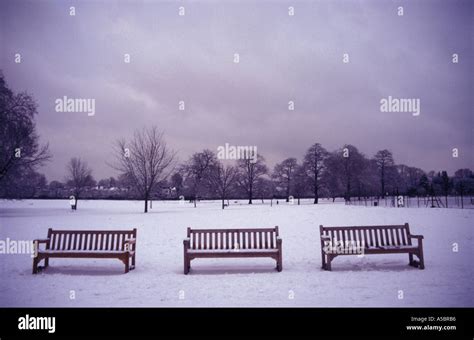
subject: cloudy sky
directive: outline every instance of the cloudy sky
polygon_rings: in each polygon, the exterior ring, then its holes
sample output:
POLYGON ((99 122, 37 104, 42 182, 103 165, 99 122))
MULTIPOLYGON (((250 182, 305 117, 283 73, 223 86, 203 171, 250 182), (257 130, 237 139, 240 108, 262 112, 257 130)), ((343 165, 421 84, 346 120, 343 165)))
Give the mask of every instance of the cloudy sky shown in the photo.
POLYGON ((38 103, 37 128, 43 142, 49 142, 54 160, 41 170, 49 180, 63 179, 67 161, 75 155, 85 159, 93 169, 96 179, 116 174, 110 167, 112 144, 120 137, 129 137, 135 129, 155 125, 165 132, 166 140, 183 161, 192 153, 207 148, 215 151, 219 145, 255 145, 271 166, 287 157, 294 156, 300 159, 309 145, 318 142, 332 151, 347 143, 353 144, 368 156, 385 147, 393 152, 396 162, 419 167, 425 170, 447 170, 451 173, 462 166, 474 168, 473 149, 473 1, 228 1, 20 1, 7 0, 0 3, 0 68, 12 89, 31 93, 38 103), (410 112, 380 112, 380 99, 389 97, 421 99, 421 114, 415 117, 410 112), (78 112, 55 112, 55 99, 64 97, 96 99, 96 115, 78 112), (295 111, 288 111, 288 101, 295 101, 295 111), (452 148, 459 148, 459 158, 452 158, 452 148), (288 16, 288 6, 294 6, 295 16, 288 16), (178 16, 179 6, 185 7, 185 16, 178 16), (459 63, 452 63, 453 53, 459 54, 459 63), (21 53, 21 63, 15 63, 15 53, 21 53), (186 109, 180 112, 178 104, 183 99, 186 109), (131 54, 130 63, 124 63, 124 54, 131 54), (76 16, 70 16, 70 6, 75 6, 76 16), (344 53, 349 54, 349 63, 342 62, 344 53), (236 52, 240 58, 240 63, 233 63, 236 52), (403 16, 398 15, 398 6, 403 6, 403 16))

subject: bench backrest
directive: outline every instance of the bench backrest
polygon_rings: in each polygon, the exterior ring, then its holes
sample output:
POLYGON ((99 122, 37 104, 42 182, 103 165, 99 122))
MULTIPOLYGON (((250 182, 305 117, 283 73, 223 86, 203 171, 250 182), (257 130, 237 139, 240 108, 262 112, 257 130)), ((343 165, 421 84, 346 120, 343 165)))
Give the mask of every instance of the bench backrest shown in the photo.
POLYGON ((398 246, 411 245, 410 231, 408 223, 402 225, 367 226, 325 226, 320 225, 320 236, 329 236, 332 242, 343 242, 340 244, 344 245, 349 244, 345 242, 354 242, 359 245, 364 245, 365 248, 371 247, 388 246, 398 246))
POLYGON ((187 229, 187 235, 190 240, 190 249, 199 250, 215 250, 238 249, 277 249, 278 226, 274 228, 238 229, 187 229))
POLYGON ((124 240, 136 238, 136 229, 130 230, 57 230, 49 229, 48 231, 49 247, 46 249, 53 250, 71 250, 92 251, 96 250, 109 251, 121 251, 125 250, 124 240))

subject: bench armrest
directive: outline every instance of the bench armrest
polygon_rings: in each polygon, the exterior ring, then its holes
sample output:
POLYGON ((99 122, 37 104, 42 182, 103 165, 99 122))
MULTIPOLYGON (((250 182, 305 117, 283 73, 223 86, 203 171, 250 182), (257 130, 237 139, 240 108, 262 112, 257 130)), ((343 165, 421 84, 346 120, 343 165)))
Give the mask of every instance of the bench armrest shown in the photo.
POLYGON ((278 236, 276 238, 276 244, 278 248, 281 248, 282 246, 282 238, 278 236))
POLYGON ((409 239, 413 239, 413 238, 417 239, 418 247, 422 249, 423 245, 423 240, 424 236, 422 235, 408 235, 409 239))
POLYGON ((131 239, 127 239, 124 241, 124 245, 125 251, 132 253, 135 251, 136 243, 136 239, 132 238, 131 239))
POLYGON ((183 240, 183 243, 184 247, 188 249, 189 247, 190 249, 190 238, 187 238, 183 240))
POLYGON ((32 242, 40 244, 42 243, 45 243, 46 244, 50 242, 50 239, 36 239, 32 242))
POLYGON ((46 248, 48 248, 50 243, 50 239, 37 239, 33 240, 33 245, 37 251, 38 250, 40 249, 40 244, 45 244, 46 246, 46 248))

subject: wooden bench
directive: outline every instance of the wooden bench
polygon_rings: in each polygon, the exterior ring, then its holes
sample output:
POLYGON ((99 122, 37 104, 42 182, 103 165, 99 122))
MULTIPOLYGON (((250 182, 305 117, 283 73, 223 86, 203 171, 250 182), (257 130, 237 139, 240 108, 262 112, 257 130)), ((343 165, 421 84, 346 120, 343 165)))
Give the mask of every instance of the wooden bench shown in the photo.
POLYGON ((48 267, 50 258, 116 258, 122 261, 125 266, 125 274, 135 267, 136 237, 137 229, 129 230, 54 230, 50 228, 46 239, 40 239, 34 240, 35 248, 37 251, 37 255, 33 260, 33 274, 35 274, 41 269, 48 267), (44 267, 37 266, 44 258, 44 267), (40 249, 40 244, 44 244, 44 249, 40 249))
POLYGON ((190 270, 192 260, 196 258, 230 258, 253 257, 269 257, 275 259, 277 264, 276 269, 280 272, 282 269, 282 241, 279 236, 278 227, 273 228, 243 229, 187 229, 187 238, 183 241, 184 247, 184 274, 188 274, 190 270))
POLYGON ((425 268, 424 264, 422 235, 411 235, 408 223, 403 225, 365 226, 320 226, 322 268, 326 270, 331 270, 331 261, 336 257, 342 255, 357 255, 362 254, 367 255, 371 254, 408 253, 409 257, 409 265, 423 269, 425 268), (412 239, 417 239, 417 245, 412 243, 412 239), (417 256, 419 261, 413 260, 413 255, 417 256))

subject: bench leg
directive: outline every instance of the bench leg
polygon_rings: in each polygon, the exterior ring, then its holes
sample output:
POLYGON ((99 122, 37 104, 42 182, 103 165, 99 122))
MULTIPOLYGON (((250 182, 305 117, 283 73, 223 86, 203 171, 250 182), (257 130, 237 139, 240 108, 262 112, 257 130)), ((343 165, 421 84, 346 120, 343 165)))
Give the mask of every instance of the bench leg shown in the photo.
POLYGON ((190 265, 190 260, 186 254, 184 256, 184 274, 187 275, 189 273, 191 264, 190 265))
POLYGON ((332 269, 331 264, 332 259, 333 261, 333 257, 330 255, 328 255, 327 258, 326 268, 325 269, 329 271, 333 270, 332 269))
POLYGON ((423 270, 425 268, 424 263, 424 258, 423 253, 421 250, 418 254, 419 262, 420 260, 419 265, 419 269, 423 270))
POLYGON ((48 257, 46 258, 45 259, 45 264, 44 268, 47 268, 49 265, 49 257, 48 257))
POLYGON ((324 269, 325 271, 326 267, 326 256, 324 252, 323 251, 321 255, 322 265, 322 269, 324 269))
POLYGON ((409 264, 410 266, 414 266, 413 254, 411 253, 409 253, 409 264))
POLYGON ((281 272, 282 270, 282 258, 280 255, 277 260, 277 266, 276 268, 278 272, 281 272))
POLYGON ((33 265, 32 274, 34 274, 38 273, 38 267, 39 259, 37 256, 33 258, 33 265))
POLYGON ((128 273, 130 269, 129 263, 128 259, 125 264, 125 273, 128 273))
POLYGON ((135 253, 132 257, 132 263, 130 269, 132 269, 130 270, 135 269, 135 253))
POLYGON ((125 267, 125 269, 124 273, 128 273, 130 269, 130 263, 129 265, 130 260, 129 260, 130 258, 128 254, 126 255, 121 257, 120 260, 124 263, 125 267))

